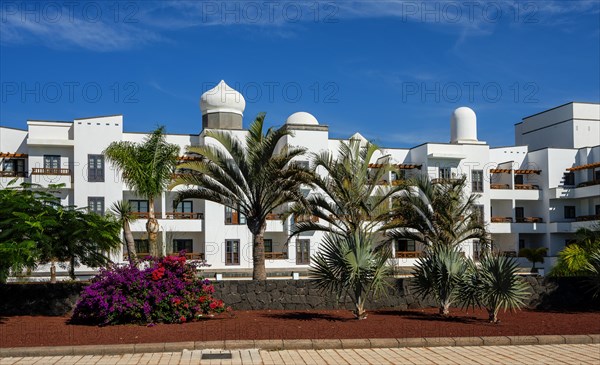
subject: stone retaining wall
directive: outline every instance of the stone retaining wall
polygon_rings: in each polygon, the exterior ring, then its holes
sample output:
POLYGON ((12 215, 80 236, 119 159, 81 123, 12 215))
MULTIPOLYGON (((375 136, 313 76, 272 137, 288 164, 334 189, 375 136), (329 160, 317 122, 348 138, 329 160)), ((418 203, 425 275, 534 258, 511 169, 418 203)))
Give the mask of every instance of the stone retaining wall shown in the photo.
MULTIPOLYGON (((214 283, 216 291, 215 295, 236 310, 267 309, 303 310, 318 309, 332 309, 339 308, 352 309, 352 304, 344 297, 338 302, 333 294, 321 293, 310 280, 270 280, 259 282, 244 280, 228 280, 214 283)), ((0 284, 0 315, 63 315, 71 311, 85 283, 79 282, 63 282, 54 284, 43 283, 11 284, 0 284)), ((600 300, 592 301, 590 295, 586 293, 585 284, 583 278, 544 278, 527 275, 524 279, 530 286, 531 295, 528 307, 544 310, 600 310, 600 300)), ((390 286, 387 296, 369 300, 367 304, 367 309, 395 308, 399 310, 414 309, 435 306, 434 302, 416 297, 411 287, 411 279, 390 279, 390 286)))

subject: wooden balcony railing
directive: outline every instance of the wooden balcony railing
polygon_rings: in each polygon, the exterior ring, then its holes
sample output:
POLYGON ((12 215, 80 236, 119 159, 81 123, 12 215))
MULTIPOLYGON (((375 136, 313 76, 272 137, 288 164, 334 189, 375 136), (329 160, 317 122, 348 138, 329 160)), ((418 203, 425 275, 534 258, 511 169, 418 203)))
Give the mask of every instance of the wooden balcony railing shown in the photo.
POLYGON ((490 188, 493 189, 510 189, 510 185, 508 184, 492 183, 494 184, 490 184, 490 188))
POLYGON ((494 223, 512 223, 513 220, 512 217, 501 217, 495 216, 497 217, 491 217, 491 222, 494 223))
POLYGON ((0 171, 0 177, 20 177, 27 178, 28 176, 28 172, 26 171, 0 171))
POLYGON ((422 252, 420 251, 396 251, 395 256, 397 258, 418 258, 422 256, 422 252))
POLYGON ((32 175, 71 175, 71 171, 70 169, 58 168, 32 168, 32 175))
POLYGON ((600 215, 587 215, 585 216, 578 216, 576 217, 576 221, 587 221, 600 220, 600 215))
POLYGON ((166 215, 166 219, 204 219, 204 215, 203 213, 191 212, 167 212, 166 215))
MULTIPOLYGON (((204 214, 196 212, 166 212, 164 216, 165 219, 173 219, 177 220, 184 219, 204 219, 204 214)), ((135 217, 139 219, 148 219, 150 213, 146 212, 131 212, 135 217)), ((155 211, 154 214, 156 219, 163 219, 163 213, 155 211)))
POLYGON ((543 223, 543 219, 540 217, 519 217, 515 219, 516 223, 543 223))
POLYGON ((299 216, 294 216, 294 221, 295 223, 306 222, 310 222, 308 221, 315 223, 319 222, 319 218, 317 216, 311 215, 297 215, 299 216))
POLYGON ((583 182, 577 185, 577 187, 585 187, 589 186, 598 185, 600 184, 600 180, 593 180, 589 181, 583 182))
POLYGON ((456 178, 436 178, 431 180, 431 183, 434 184, 444 183, 447 184, 458 181, 460 179, 456 178))
MULTIPOLYGON (((205 260, 205 253, 193 253, 195 252, 187 253, 186 251, 185 256, 187 260, 205 260)), ((177 252, 174 252, 169 254, 172 256, 177 256, 181 255, 177 252)))
POLYGON ((282 220, 284 216, 283 214, 268 213, 266 217, 267 220, 282 220))
POLYGON ((286 252, 265 252, 265 259, 276 260, 283 260, 288 259, 288 253, 286 252))
POLYGON ((514 189, 519 190, 539 190, 539 186, 538 185, 530 184, 515 184, 514 189))

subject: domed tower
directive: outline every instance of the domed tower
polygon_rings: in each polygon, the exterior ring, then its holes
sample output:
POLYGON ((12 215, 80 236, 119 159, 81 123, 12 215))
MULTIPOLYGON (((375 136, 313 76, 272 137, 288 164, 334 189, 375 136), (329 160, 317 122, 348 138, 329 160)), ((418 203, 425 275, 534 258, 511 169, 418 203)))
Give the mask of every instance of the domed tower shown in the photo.
POLYGON ((471 108, 465 107, 459 107, 452 112, 451 119, 451 144, 472 143, 478 144, 480 143, 477 138, 477 120, 475 112, 471 108))
POLYGON ((200 99, 200 106, 202 114, 202 125, 203 129, 223 129, 242 130, 242 120, 243 114, 246 104, 244 97, 237 91, 226 84, 222 79, 219 84, 212 89, 204 93, 200 99))

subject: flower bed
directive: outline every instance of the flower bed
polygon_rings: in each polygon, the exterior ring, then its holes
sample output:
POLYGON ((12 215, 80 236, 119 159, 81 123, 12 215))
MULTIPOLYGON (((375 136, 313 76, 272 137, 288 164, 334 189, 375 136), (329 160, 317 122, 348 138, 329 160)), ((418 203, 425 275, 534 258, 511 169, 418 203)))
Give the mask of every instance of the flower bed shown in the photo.
POLYGON ((182 323, 226 311, 223 301, 213 298, 214 288, 208 279, 198 278, 193 267, 186 263, 186 256, 180 255, 145 261, 147 267, 142 269, 135 266, 115 267, 102 270, 83 291, 75 307, 72 318, 72 322, 103 325, 127 324, 182 323))

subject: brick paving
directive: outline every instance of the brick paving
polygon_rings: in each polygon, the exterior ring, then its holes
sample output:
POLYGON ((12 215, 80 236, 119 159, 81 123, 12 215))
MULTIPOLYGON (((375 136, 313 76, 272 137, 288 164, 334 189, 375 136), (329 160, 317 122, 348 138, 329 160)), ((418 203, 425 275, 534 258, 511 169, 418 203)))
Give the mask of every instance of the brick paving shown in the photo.
POLYGON ((170 364, 245 365, 262 364, 266 365, 309 364, 343 364, 376 365, 391 364, 434 365, 438 364, 449 365, 473 365, 506 364, 540 365, 544 364, 595 365, 600 364, 600 344, 556 344, 554 345, 491 346, 471 346, 394 348, 358 348, 354 349, 290 350, 269 351, 254 349, 232 350, 199 350, 176 352, 129 354, 115 355, 103 355, 27 357, 8 357, 0 358, 0 365, 92 365, 113 365, 170 364), (227 360, 219 359, 202 360, 202 354, 231 354, 232 358, 227 360))

